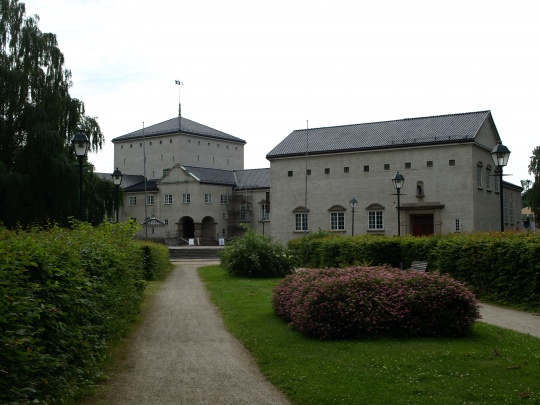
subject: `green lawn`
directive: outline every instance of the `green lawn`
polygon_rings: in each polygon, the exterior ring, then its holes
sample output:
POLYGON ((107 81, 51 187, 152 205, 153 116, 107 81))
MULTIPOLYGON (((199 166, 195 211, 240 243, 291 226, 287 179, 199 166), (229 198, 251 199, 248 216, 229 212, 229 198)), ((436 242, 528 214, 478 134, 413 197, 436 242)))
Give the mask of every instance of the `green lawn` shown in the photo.
POLYGON ((347 341, 320 341, 308 338, 288 327, 286 323, 274 315, 270 302, 272 289, 280 280, 236 278, 229 275, 219 266, 199 268, 199 273, 221 313, 229 330, 250 350, 264 374, 296 404, 435 404, 540 404, 540 339, 481 323, 475 325, 471 337, 455 339, 428 338, 403 340, 393 339, 347 341))

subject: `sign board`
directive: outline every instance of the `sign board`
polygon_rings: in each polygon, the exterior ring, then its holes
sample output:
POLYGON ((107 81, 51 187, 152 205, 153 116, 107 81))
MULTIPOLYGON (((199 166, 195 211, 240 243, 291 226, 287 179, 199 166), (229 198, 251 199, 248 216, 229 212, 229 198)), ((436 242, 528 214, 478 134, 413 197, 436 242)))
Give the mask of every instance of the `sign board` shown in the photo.
POLYGON ((225 245, 225 241, 224 238, 220 238, 219 240, 219 244, 220 246, 224 246, 225 245))
POLYGON ((191 238, 189 240, 189 246, 194 246, 194 240, 195 239, 191 238))

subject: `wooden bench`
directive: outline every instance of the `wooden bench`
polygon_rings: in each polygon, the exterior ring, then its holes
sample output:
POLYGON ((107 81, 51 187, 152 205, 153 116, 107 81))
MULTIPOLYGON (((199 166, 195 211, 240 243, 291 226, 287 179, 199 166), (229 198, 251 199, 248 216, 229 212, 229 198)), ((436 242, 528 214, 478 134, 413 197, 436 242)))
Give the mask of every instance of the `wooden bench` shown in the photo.
POLYGON ((419 272, 427 272, 428 262, 424 261, 413 261, 410 266, 409 270, 411 270, 419 272))

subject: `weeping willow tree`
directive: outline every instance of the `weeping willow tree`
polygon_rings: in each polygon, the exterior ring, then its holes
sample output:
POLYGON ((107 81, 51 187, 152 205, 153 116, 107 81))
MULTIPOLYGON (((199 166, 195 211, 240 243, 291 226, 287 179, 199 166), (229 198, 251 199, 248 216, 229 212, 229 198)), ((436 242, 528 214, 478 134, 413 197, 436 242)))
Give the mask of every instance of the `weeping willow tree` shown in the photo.
MULTIPOLYGON (((89 137, 91 150, 97 151, 102 148, 104 138, 96 119, 85 115, 83 102, 70 96, 71 72, 64 67, 64 57, 59 48, 54 34, 41 32, 38 27, 39 16, 26 16, 25 5, 17 0, 0 0, 0 222, 7 226, 37 224, 49 221, 66 224, 70 216, 78 217, 79 189, 78 166, 70 140, 79 129, 89 137)), ((86 218, 91 218, 95 223, 97 217, 112 213, 113 185, 93 174, 91 166, 85 164, 84 184, 86 189, 101 193, 90 196, 94 204, 86 204, 86 218)))

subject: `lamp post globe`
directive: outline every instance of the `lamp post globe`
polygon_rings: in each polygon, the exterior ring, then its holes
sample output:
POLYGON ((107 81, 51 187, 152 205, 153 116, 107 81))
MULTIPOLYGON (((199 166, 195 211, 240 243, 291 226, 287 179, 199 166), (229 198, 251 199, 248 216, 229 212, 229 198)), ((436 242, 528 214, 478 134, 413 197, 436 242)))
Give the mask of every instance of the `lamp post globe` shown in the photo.
POLYGON ((398 236, 400 236, 400 227, 401 229, 400 220, 400 191, 404 184, 404 180, 405 180, 402 174, 398 171, 392 179, 392 181, 393 185, 397 192, 397 203, 398 221, 397 225, 398 229, 398 236))
POLYGON ((500 210, 501 232, 505 231, 504 230, 504 208, 503 185, 503 169, 507 164, 511 153, 507 147, 503 145, 500 140, 495 146, 491 152, 491 155, 499 176, 499 183, 500 205, 500 210))
POLYGON ((88 151, 89 145, 89 141, 86 135, 81 131, 73 137, 71 142, 78 160, 79 164, 79 220, 83 221, 83 175, 82 170, 84 157, 85 157, 88 151))
POLYGON ((355 210, 358 204, 358 201, 353 197, 349 202, 350 206, 352 210, 352 231, 351 236, 354 236, 354 218, 355 210))
POLYGON ((114 184, 115 186, 115 192, 116 198, 115 203, 116 221, 118 224, 119 220, 119 187, 121 184, 123 176, 122 172, 117 168, 116 168, 112 174, 111 176, 114 184))

